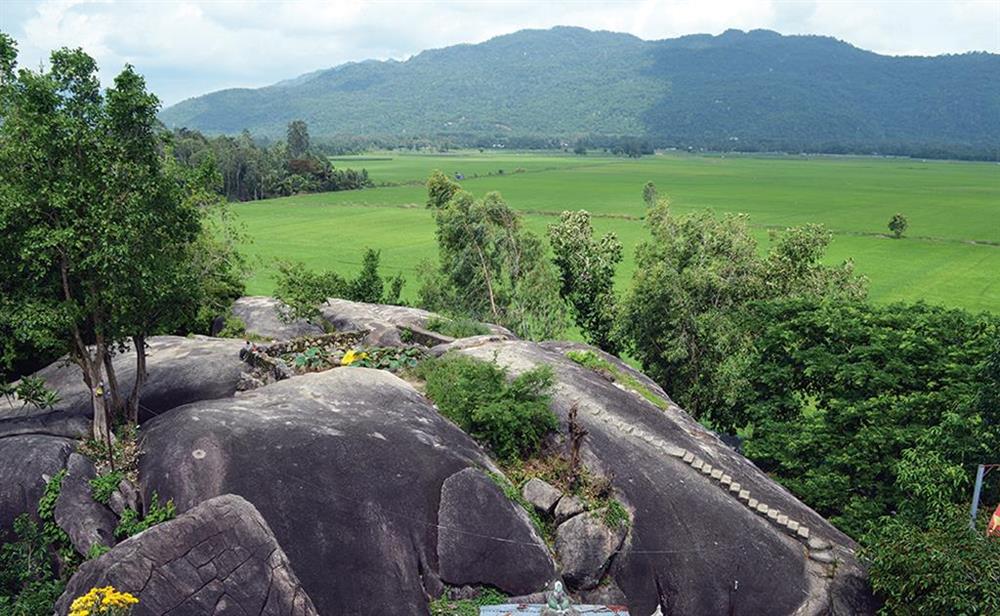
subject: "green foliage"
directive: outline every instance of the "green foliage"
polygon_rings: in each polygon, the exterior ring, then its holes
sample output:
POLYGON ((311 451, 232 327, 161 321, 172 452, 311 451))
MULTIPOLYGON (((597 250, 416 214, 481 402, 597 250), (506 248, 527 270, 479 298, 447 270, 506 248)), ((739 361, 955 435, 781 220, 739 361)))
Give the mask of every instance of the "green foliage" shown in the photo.
POLYGON ((173 519, 177 513, 172 499, 168 500, 164 505, 160 506, 158 494, 154 491, 151 497, 150 507, 145 516, 140 517, 140 513, 130 508, 125 509, 115 530, 115 536, 121 540, 135 535, 157 524, 173 519))
POLYGON ((659 383, 667 384, 680 404, 697 418, 727 430, 739 425, 733 414, 745 394, 753 356, 755 330, 743 318, 754 302, 787 297, 856 298, 864 297, 866 281, 854 275, 851 262, 834 267, 821 264, 830 235, 817 225, 794 228, 774 237, 768 254, 762 256, 745 216, 729 214, 719 218, 707 211, 676 217, 663 199, 648 214, 646 223, 652 237, 637 248, 632 287, 623 300, 619 321, 620 335, 648 374, 659 383))
POLYGON ((51 409, 58 403, 59 397, 57 392, 46 387, 44 380, 38 377, 28 376, 15 383, 7 383, 0 381, 0 397, 4 397, 12 407, 19 401, 22 408, 29 405, 33 406, 39 409, 51 409))
POLYGON ((617 299, 614 289, 615 269, 622 260, 623 252, 621 244, 613 233, 604 234, 599 241, 594 241, 589 212, 582 211, 576 212, 562 212, 559 224, 550 225, 548 233, 554 254, 554 262, 560 274, 560 294, 569 304, 576 324, 580 327, 589 342, 610 353, 617 353, 620 347, 613 335, 617 299))
POLYGON ((602 373, 612 380, 638 393, 644 398, 662 410, 668 409, 668 402, 656 394, 631 374, 621 369, 613 363, 602 358, 592 351, 567 351, 566 356, 573 361, 583 366, 602 373))
POLYGON ((226 314, 224 324, 217 334, 218 337, 225 338, 242 338, 246 336, 246 325, 242 319, 231 314, 226 314))
POLYGON ((657 203, 658 197, 658 192, 655 184, 651 181, 647 181, 643 188, 642 196, 643 200, 647 207, 652 207, 657 203))
POLYGON ((453 421, 468 434, 490 449, 498 459, 509 462, 529 456, 538 450, 545 435, 556 428, 558 423, 554 414, 549 408, 549 392, 553 382, 552 369, 543 366, 524 373, 509 382, 506 370, 496 364, 458 355, 447 355, 440 359, 423 362, 420 367, 421 374, 426 380, 426 392, 444 415, 453 421))
POLYGON ((414 368, 424 356, 424 351, 417 347, 412 347, 403 349, 390 347, 365 349, 363 356, 350 364, 354 367, 364 367, 398 372, 414 368))
POLYGON ((611 499, 603 509, 602 519, 607 526, 616 530, 629 527, 631 523, 631 519, 625 507, 618 501, 611 499))
POLYGON ((431 616, 479 616, 479 607, 507 603, 507 596, 493 588, 482 588, 477 596, 473 599, 451 600, 445 596, 430 602, 429 607, 431 616))
POLYGON ((98 503, 108 504, 112 495, 117 489, 122 480, 125 478, 125 472, 118 470, 102 474, 97 476, 89 480, 92 496, 98 503))
POLYGON ((89 560, 95 559, 110 551, 111 548, 105 545, 94 542, 91 546, 86 557, 89 560))
POLYGON ((897 213, 893 215, 888 224, 888 228, 892 233, 894 238, 898 239, 902 237, 903 234, 908 227, 908 221, 904 215, 900 213, 897 213))
POLYGON ((460 185, 455 182, 445 174, 439 170, 434 170, 429 177, 427 181, 427 207, 436 210, 443 209, 461 189, 460 185))
POLYGON ((981 530, 970 530, 967 506, 954 504, 963 491, 958 489, 966 483, 966 473, 961 466, 950 464, 938 452, 920 447, 906 450, 896 468, 898 490, 908 496, 895 514, 882 517, 865 536, 862 555, 868 562, 872 588, 884 600, 883 613, 920 615, 955 614, 971 615, 997 613, 1000 605, 1000 541, 985 537, 981 530))
POLYGON ((405 281, 400 274, 390 280, 389 289, 385 291, 385 282, 379 272, 380 251, 366 249, 361 270, 355 278, 349 281, 333 271, 313 272, 300 263, 278 262, 275 297, 282 301, 288 309, 282 317, 291 320, 301 318, 317 324, 321 323, 320 306, 329 298, 338 298, 371 303, 396 303, 405 281))
POLYGON ((215 192, 230 201, 247 201, 305 193, 364 189, 373 185, 366 169, 335 169, 326 158, 310 151, 308 128, 304 122, 298 121, 289 126, 288 143, 280 142, 268 146, 258 143, 250 133, 241 128, 234 131, 238 136, 207 137, 200 132, 183 128, 176 130, 171 136, 173 157, 184 167, 191 168, 207 165, 218 170, 220 176, 214 184, 215 192))
POLYGON ((997 318, 917 304, 877 307, 862 303, 795 300, 758 305, 748 318, 747 328, 755 332, 755 351, 740 404, 735 405, 731 419, 739 425, 753 425, 753 435, 744 444, 744 451, 758 466, 847 533, 859 538, 871 522, 898 509, 912 494, 899 488, 896 464, 915 444, 937 453, 950 465, 966 468, 997 456, 996 442, 1000 442, 1000 406, 979 407, 977 401, 1000 392, 1000 382, 991 368, 997 357, 996 338, 1000 329, 997 318))
POLYGON ((439 267, 426 267, 420 292, 421 305, 431 310, 453 313, 481 321, 503 325, 522 337, 535 340, 556 337, 565 327, 565 307, 558 293, 558 279, 544 255, 544 247, 537 237, 523 229, 519 215, 506 204, 498 193, 490 193, 478 200, 466 191, 457 191, 444 205, 437 205, 448 191, 437 191, 433 177, 429 187, 429 202, 433 202, 437 232, 439 267))
POLYGON ((0 548, 0 613, 11 616, 46 616, 52 613, 52 607, 63 591, 66 582, 57 578, 53 569, 49 543, 39 527, 28 514, 22 514, 13 523, 13 536, 0 537, 4 542, 0 548))
POLYGON ((490 330, 487 326, 477 321, 468 318, 460 317, 452 319, 444 317, 435 316, 428 319, 425 325, 426 329, 454 338, 461 338, 489 334, 490 330))

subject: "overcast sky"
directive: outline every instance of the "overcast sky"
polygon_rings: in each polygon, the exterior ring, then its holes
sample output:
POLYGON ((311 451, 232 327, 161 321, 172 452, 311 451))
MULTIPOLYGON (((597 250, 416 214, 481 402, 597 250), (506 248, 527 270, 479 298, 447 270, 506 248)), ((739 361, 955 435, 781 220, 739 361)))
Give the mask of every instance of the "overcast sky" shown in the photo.
POLYGON ((425 49, 465 42, 473 43, 521 29, 569 25, 631 33, 645 39, 660 39, 695 33, 717 34, 729 28, 766 28, 789 34, 826 34, 883 54, 931 55, 978 50, 1000 53, 1000 0, 867 0, 863 1, 773 0, 657 0, 586 2, 581 1, 429 2, 366 2, 355 0, 272 2, 239 0, 185 1, 0 0, 0 29, 18 39, 22 65, 38 66, 53 48, 79 45, 98 60, 105 83, 127 63, 135 65, 166 105, 220 88, 261 86, 321 68, 364 59, 404 59, 425 49))

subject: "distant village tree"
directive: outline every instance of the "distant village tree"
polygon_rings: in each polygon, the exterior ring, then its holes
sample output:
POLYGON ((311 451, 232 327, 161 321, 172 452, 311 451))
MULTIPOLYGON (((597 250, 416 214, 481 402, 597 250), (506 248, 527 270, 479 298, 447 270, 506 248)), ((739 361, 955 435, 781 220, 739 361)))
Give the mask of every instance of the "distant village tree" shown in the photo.
POLYGON ((165 167, 161 141, 156 132, 158 99, 146 91, 143 79, 128 65, 102 95, 95 61, 79 49, 52 52, 49 71, 16 70, 16 42, 0 32, 0 255, 0 328, 22 344, 63 352, 79 367, 91 395, 94 410, 93 437, 109 441, 114 420, 135 421, 145 374, 145 336, 175 327, 197 309, 198 272, 191 259, 202 227, 198 206, 186 192, 184 180, 165 167), (129 341, 136 350, 136 377, 131 392, 120 390, 111 357, 129 341))
POLYGON ((655 185, 652 181, 648 181, 643 188, 643 199, 647 207, 652 207, 656 202, 658 196, 658 192, 655 185))
POLYGON ((289 156, 292 158, 300 158, 309 152, 311 146, 307 123, 302 120, 295 120, 288 124, 286 137, 289 156))
POLYGON ((894 238, 898 239, 902 237, 903 234, 908 227, 908 221, 904 215, 900 213, 895 213, 888 223, 888 227, 893 234, 894 238))

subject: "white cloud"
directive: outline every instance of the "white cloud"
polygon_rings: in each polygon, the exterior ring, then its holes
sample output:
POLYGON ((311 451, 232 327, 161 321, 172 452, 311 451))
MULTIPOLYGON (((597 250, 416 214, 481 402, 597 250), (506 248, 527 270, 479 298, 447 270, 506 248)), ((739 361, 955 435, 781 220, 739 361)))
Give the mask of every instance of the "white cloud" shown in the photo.
POLYGON ((556 1, 423 2, 419 1, 304 0, 295 2, 232 0, 201 1, 191 0, 158 1, 10 0, 0 3, 0 27, 20 40, 22 63, 35 67, 54 47, 81 46, 97 59, 106 81, 127 62, 135 65, 167 104, 214 89, 239 86, 254 87, 345 62, 374 58, 405 58, 424 49, 482 40, 523 28, 545 28, 560 24, 627 32, 650 40, 703 32, 717 34, 728 28, 767 28, 790 34, 811 33, 835 36, 863 48, 890 54, 936 54, 981 50, 1000 52, 1000 0, 956 0, 949 2, 909 0, 858 1, 706 0, 645 0, 610 2, 556 1))

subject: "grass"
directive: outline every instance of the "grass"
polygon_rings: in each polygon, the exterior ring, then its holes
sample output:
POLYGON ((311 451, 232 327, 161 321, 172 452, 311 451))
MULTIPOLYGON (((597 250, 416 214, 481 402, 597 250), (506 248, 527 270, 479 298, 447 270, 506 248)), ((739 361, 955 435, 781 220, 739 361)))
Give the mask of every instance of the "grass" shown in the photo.
POLYGON ((366 166, 377 184, 392 184, 369 190, 299 196, 235 205, 235 210, 253 239, 246 251, 258 260, 258 270, 248 285, 251 293, 273 292, 273 264, 276 259, 299 260, 314 268, 329 268, 350 276, 359 268, 365 247, 381 249, 384 272, 401 272, 409 279, 403 297, 414 299, 419 262, 436 258, 433 218, 424 208, 423 181, 433 169, 464 173, 463 187, 478 195, 498 189, 513 207, 525 213, 525 226, 541 234, 561 210, 588 209, 598 232, 615 231, 624 245, 626 258, 615 281, 623 289, 632 277, 634 247, 647 236, 641 221, 645 208, 640 195, 645 182, 651 180, 680 213, 708 208, 721 212, 745 212, 765 248, 769 229, 814 222, 823 224, 836 234, 828 255, 830 263, 853 257, 858 270, 870 278, 873 302, 920 301, 975 310, 998 310, 1000 303, 1000 168, 997 164, 851 157, 660 155, 634 160, 590 155, 583 157, 557 153, 463 152, 434 155, 383 153, 334 159, 335 166, 366 166), (911 225, 904 239, 889 239, 886 224, 896 211, 906 215, 911 225))
POLYGON ((614 364, 601 358, 592 351, 570 351, 565 354, 569 359, 585 367, 589 368, 607 376, 614 382, 619 383, 623 386, 634 391, 661 410, 665 410, 670 407, 666 400, 656 394, 632 375, 620 369, 614 364))

